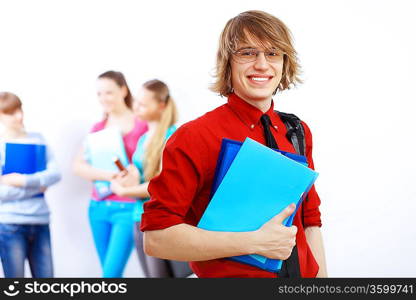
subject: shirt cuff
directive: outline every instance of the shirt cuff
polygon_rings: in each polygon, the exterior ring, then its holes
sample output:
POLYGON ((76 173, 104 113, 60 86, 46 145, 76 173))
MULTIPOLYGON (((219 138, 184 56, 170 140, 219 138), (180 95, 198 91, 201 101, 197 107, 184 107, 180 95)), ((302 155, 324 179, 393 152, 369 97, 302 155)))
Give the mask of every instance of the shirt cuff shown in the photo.
POLYGON ((169 213, 169 214, 162 210, 154 210, 151 212, 147 212, 145 211, 142 215, 140 226, 140 230, 144 232, 145 231, 158 230, 167 228, 176 225, 180 224, 185 223, 182 217, 180 216, 169 213))
POLYGON ((307 216, 309 217, 304 216, 304 225, 303 223, 304 228, 315 226, 320 227, 322 227, 322 221, 321 223, 320 213, 314 216, 307 216))

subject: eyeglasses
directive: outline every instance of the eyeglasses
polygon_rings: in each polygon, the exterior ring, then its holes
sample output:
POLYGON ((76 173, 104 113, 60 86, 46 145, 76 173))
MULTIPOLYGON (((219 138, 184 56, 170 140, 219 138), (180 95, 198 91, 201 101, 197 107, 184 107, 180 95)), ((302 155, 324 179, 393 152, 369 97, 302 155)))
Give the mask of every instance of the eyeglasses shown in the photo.
POLYGON ((264 53, 264 55, 267 61, 271 63, 275 63, 281 60, 285 54, 285 53, 277 49, 270 49, 262 51, 252 48, 246 48, 244 49, 238 50, 233 53, 234 55, 235 61, 239 63, 246 63, 255 61, 260 53, 264 53))

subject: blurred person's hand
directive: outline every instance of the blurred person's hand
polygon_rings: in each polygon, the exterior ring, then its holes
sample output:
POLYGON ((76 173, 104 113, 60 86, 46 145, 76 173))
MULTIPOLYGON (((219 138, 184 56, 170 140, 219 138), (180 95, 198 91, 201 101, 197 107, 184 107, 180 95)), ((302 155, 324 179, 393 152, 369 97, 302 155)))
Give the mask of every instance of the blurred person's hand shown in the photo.
POLYGON ((3 175, 1 177, 1 183, 7 185, 17 187, 21 187, 25 186, 26 182, 26 180, 25 175, 17 173, 9 173, 11 174, 3 175))
POLYGON ((111 182, 111 186, 110 184, 111 191, 115 194, 119 196, 124 197, 126 193, 126 188, 119 183, 118 181, 114 180, 112 181, 111 182))
POLYGON ((124 187, 138 185, 140 182, 140 173, 138 169, 133 165, 129 165, 126 169, 127 169, 127 173, 125 172, 121 172, 117 174, 114 180, 116 182, 120 185, 124 187))
POLYGON ((110 181, 115 179, 118 175, 118 173, 109 171, 104 171, 103 169, 102 173, 105 178, 106 176, 106 181, 110 181))

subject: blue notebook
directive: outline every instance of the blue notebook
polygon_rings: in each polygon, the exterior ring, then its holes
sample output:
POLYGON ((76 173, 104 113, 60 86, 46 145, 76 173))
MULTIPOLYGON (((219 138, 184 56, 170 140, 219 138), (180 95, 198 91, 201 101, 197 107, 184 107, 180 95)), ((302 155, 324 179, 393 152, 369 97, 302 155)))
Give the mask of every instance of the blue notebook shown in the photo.
MULTIPOLYGON (((210 199, 212 197, 235 158, 243 143, 238 141, 224 138, 222 141, 220 153, 218 158, 210 199)), ((254 254, 250 255, 246 255, 233 257, 229 259, 245 263, 259 267, 264 267, 264 269, 276 271, 276 270, 280 269, 281 262, 274 260, 268 260, 262 256, 254 254)), ((276 149, 272 149, 306 166, 308 166, 307 159, 305 156, 283 151, 276 149)), ((284 225, 291 226, 295 215, 303 199, 298 202, 294 212, 287 220, 284 225)))
MULTIPOLYGON (((46 150, 46 146, 41 144, 33 144, 11 143, 5 143, 5 157, 3 163, 2 170, 2 174, 4 175, 12 173, 28 174, 32 174, 46 170, 47 162, 46 150)), ((39 197, 45 195, 42 193, 33 197, 39 197)))
MULTIPOLYGON (((213 197, 198 225, 200 228, 217 231, 249 231, 256 230, 291 203, 297 203, 297 208, 317 177, 317 173, 307 167, 306 157, 280 151, 275 151, 248 138, 244 143, 224 139, 218 161, 215 180, 213 186, 213 197), (256 176, 249 176, 255 172, 256 176), (256 169, 262 172, 256 173, 256 169), (242 177, 241 174, 248 174, 242 177)), ((267 270, 272 271, 280 270, 281 261, 266 258, 259 255, 243 255, 229 258, 267 270)), ((285 225, 290 226, 294 217, 284 220, 285 225)))
MULTIPOLYGON (((219 155, 217 161, 216 169, 212 188, 211 193, 211 198, 217 189, 223 178, 227 172, 243 143, 243 142, 233 140, 225 138, 223 138, 219 155)), ((280 149, 272 149, 306 166, 308 166, 307 158, 305 156, 279 150, 280 149)))
MULTIPOLYGON (((129 162, 125 149, 121 133, 117 130, 113 128, 106 128, 108 129, 101 130, 97 132, 91 133, 87 136, 86 143, 86 153, 90 164, 95 168, 108 171, 120 172, 114 163, 114 158, 118 157, 124 166, 127 166, 129 162)), ((94 185, 98 195, 98 199, 101 200, 111 195, 112 193, 110 186, 110 182, 106 181, 95 181, 94 185)))
POLYGON ((39 144, 6 143, 5 144, 5 155, 4 164, 2 167, 2 174, 4 175, 12 173, 29 174, 33 174, 37 172, 46 170, 46 146, 39 144))

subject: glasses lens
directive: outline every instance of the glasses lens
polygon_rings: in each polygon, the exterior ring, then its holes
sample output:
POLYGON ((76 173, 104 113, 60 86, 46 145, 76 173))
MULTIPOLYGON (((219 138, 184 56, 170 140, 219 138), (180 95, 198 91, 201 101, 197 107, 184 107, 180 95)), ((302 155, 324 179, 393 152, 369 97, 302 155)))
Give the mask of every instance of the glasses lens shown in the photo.
POLYGON ((268 50, 264 52, 265 54, 266 59, 271 62, 278 62, 283 57, 283 53, 281 51, 272 49, 273 50, 268 50))
POLYGON ((259 54, 259 53, 263 52, 268 62, 277 62, 282 59, 284 53, 276 49, 267 50, 263 51, 260 51, 256 49, 243 49, 235 52, 234 55, 236 61, 241 63, 252 62, 256 60, 259 54))
POLYGON ((242 62, 250 62, 255 60, 257 56, 258 53, 259 52, 254 49, 241 49, 243 50, 236 51, 235 54, 237 61, 242 62))

